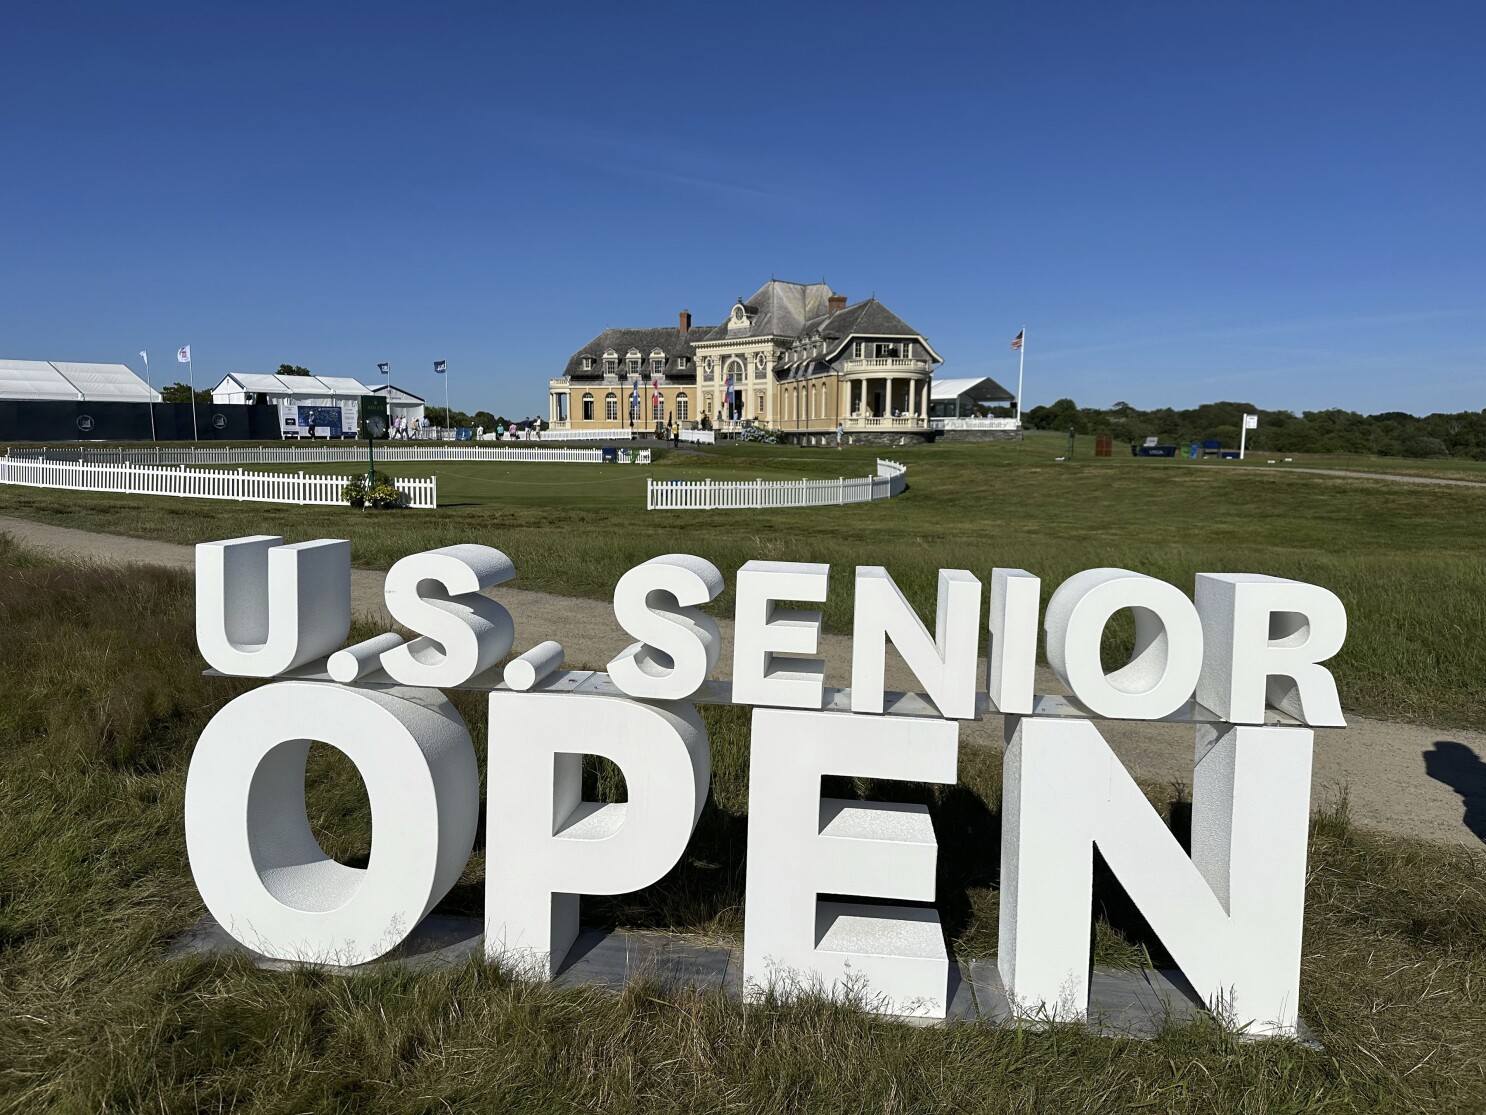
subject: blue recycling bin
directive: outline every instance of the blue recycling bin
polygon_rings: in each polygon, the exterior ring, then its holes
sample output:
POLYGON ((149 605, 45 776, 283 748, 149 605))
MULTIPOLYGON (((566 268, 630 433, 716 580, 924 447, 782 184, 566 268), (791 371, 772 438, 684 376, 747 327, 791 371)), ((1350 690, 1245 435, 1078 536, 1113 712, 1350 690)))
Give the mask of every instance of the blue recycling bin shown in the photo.
POLYGON ((617 448, 613 446, 605 446, 601 448, 602 459, 602 463, 617 463, 617 448))

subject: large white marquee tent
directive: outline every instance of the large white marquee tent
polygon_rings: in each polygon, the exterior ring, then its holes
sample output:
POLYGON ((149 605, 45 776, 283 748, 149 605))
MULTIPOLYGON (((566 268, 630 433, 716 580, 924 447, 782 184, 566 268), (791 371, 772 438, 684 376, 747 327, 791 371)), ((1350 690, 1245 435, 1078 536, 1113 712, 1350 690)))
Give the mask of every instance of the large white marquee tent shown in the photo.
POLYGON ((160 401, 161 395, 124 364, 0 359, 0 399, 11 401, 67 401, 152 403, 160 401))
POLYGON ((371 388, 350 377, 293 376, 241 373, 235 372, 227 375, 212 391, 213 402, 221 404, 273 404, 279 408, 281 432, 290 437, 306 436, 313 425, 317 437, 354 436, 359 426, 361 398, 375 395, 371 388))

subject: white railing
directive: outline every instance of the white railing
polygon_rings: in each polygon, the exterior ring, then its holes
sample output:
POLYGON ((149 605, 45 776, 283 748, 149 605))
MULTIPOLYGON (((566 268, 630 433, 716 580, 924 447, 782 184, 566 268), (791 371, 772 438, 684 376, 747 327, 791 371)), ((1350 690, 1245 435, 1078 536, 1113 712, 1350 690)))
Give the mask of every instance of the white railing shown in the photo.
POLYGON ((895 417, 852 416, 844 420, 843 425, 848 429, 922 429, 927 427, 929 420, 911 415, 900 415, 895 417))
POLYGON ((986 430, 1011 431, 1020 428, 1017 419, 1004 417, 965 417, 959 418, 946 417, 929 419, 932 428, 938 430, 986 430))
POLYGON ((863 368, 876 369, 919 370, 927 368, 927 361, 919 358, 907 358, 853 357, 846 360, 846 367, 848 371, 863 368))
POLYGON ((680 434, 680 442, 704 444, 716 444, 716 431, 709 430, 681 429, 680 434))
MULTIPOLYGON (((362 463, 368 459, 365 445, 343 446, 296 445, 237 447, 198 447, 180 446, 59 449, 16 449, 12 455, 19 458, 94 464, 132 464, 137 466, 338 463, 362 463)), ((479 461, 569 463, 598 463, 602 461, 601 449, 542 447, 531 445, 496 446, 466 445, 443 446, 378 442, 373 453, 377 462, 433 461, 438 462, 479 461)))
POLYGON ((901 494, 906 487, 906 466, 893 461, 877 460, 878 475, 870 477, 788 481, 657 481, 652 479, 647 482, 647 510, 669 509, 751 509, 842 505, 889 498, 901 494))
POLYGON ((628 428, 604 430, 594 429, 561 429, 554 427, 542 431, 540 440, 547 442, 580 441, 602 441, 606 442, 630 440, 633 432, 628 428))
MULTIPOLYGON (((340 476, 237 471, 129 464, 100 464, 7 457, 0 458, 0 483, 73 490, 311 505, 343 505, 342 490, 351 477, 340 476)), ((397 479, 397 486, 414 508, 437 508, 437 478, 397 479)))

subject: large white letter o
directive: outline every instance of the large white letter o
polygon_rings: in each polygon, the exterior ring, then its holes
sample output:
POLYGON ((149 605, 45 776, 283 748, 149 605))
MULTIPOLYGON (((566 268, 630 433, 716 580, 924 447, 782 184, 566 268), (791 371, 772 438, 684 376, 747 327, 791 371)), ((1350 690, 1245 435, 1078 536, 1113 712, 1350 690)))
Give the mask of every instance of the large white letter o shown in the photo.
POLYGON ((1193 695, 1202 666, 1203 630, 1194 604, 1182 591, 1163 581, 1123 569, 1099 568, 1078 573, 1061 584, 1049 602, 1045 617, 1047 659, 1055 674, 1092 713, 1108 718, 1154 720, 1175 712, 1193 695), (1134 653, 1126 665, 1106 676, 1099 651, 1105 626, 1116 612, 1127 607, 1133 611, 1136 629, 1134 653))
POLYGON ((207 909, 224 929, 247 947, 272 958, 352 966, 375 959, 398 945, 457 881, 473 847, 479 808, 479 781, 475 754, 467 728, 452 704, 438 691, 406 689, 375 691, 322 683, 289 681, 263 686, 233 700, 215 715, 197 742, 187 777, 185 811, 187 850, 194 878, 207 909), (369 865, 363 870, 342 865, 325 854, 310 829, 304 803, 305 763, 312 740, 327 743, 349 756, 364 781, 374 820, 369 865))

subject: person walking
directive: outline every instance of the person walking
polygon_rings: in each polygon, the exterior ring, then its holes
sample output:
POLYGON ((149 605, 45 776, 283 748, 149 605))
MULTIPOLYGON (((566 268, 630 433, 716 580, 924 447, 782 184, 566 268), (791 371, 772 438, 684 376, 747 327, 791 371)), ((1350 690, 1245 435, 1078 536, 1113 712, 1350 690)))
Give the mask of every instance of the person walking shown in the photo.
POLYGON ((842 442, 844 430, 844 426, 839 420, 835 430, 836 448, 840 451, 842 447, 842 442))

